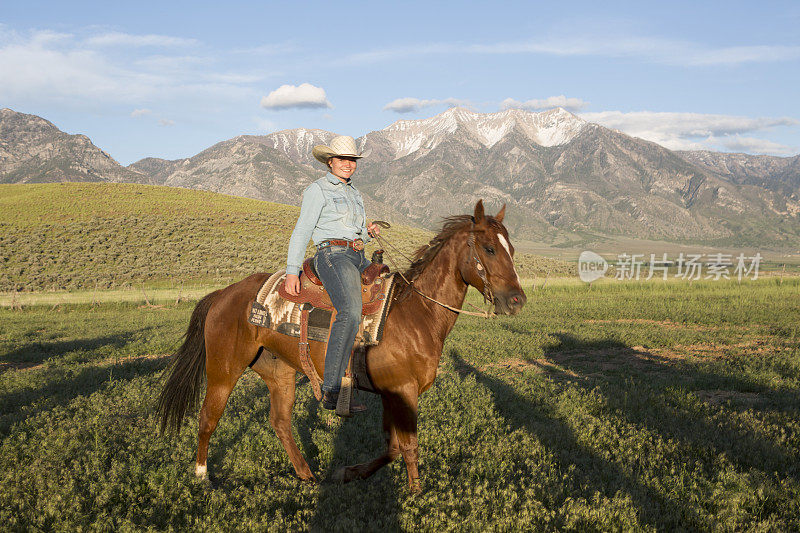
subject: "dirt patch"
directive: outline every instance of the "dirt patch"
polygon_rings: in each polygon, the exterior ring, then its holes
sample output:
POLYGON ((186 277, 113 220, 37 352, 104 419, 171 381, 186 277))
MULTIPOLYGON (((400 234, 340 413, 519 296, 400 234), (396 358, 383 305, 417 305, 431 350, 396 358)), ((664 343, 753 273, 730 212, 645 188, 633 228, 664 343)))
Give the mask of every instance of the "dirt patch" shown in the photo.
POLYGON ((781 343, 776 344, 776 339, 754 338, 736 343, 701 343, 685 345, 675 345, 670 348, 661 349, 657 348, 651 349, 652 352, 668 359, 684 359, 691 357, 705 359, 721 359, 737 355, 730 352, 739 351, 747 355, 764 355, 780 351, 786 347, 781 343))
POLYGON ((739 403, 750 404, 752 405, 761 402, 761 397, 756 393, 750 393, 716 389, 714 390, 704 390, 694 391, 694 394, 704 401, 712 405, 720 405, 732 401, 739 403))
POLYGON ((543 359, 540 359, 533 362, 514 358, 492 363, 478 368, 482 372, 490 368, 500 368, 513 370, 521 372, 532 367, 540 370, 540 366, 550 364, 549 362, 543 359))
POLYGON ((38 363, 24 362, 0 362, 0 374, 10 370, 21 370, 43 365, 38 363))
POLYGON ((715 331, 723 329, 725 327, 694 324, 680 323, 668 320, 634 319, 615 319, 611 320, 586 320, 585 323, 610 324, 635 324, 656 325, 668 329, 677 329, 697 331, 715 331))

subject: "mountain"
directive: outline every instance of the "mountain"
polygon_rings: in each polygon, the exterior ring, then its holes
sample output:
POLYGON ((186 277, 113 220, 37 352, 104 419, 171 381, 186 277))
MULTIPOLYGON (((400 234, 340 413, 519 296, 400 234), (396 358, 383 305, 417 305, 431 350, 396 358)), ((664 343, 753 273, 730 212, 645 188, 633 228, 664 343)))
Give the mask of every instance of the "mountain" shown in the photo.
MULTIPOLYGON (((190 158, 170 161, 156 158, 147 158, 129 165, 130 169, 147 177, 146 181, 141 179, 136 182, 198 189, 295 205, 299 205, 302 192, 308 185, 321 176, 324 167, 311 156, 312 146, 329 142, 336 135, 322 130, 295 129, 275 133, 265 136, 243 135, 218 143, 190 158)), ((370 216, 392 219, 399 222, 408 223, 409 219, 390 205, 365 194, 370 216)))
POLYGON ((70 182, 124 181, 135 182, 146 178, 142 175, 122 166, 108 154, 97 147, 85 135, 71 135, 63 132, 50 122, 38 116, 20 113, 5 108, 0 110, 0 183, 59 182, 70 182))
MULTIPOLYGON (((537 113, 513 109, 485 114, 453 107, 437 116, 420 120, 402 120, 356 139, 366 157, 360 161, 356 179, 368 205, 368 215, 429 228, 437 227, 441 217, 462 212, 482 197, 492 210, 508 204, 507 224, 516 238, 559 245, 596 242, 608 236, 740 245, 796 246, 800 241, 800 156, 787 158, 706 152, 680 152, 588 122, 560 108, 537 113)), ((108 180, 185 187, 298 205, 304 188, 323 173, 325 167, 311 157, 312 146, 327 143, 335 134, 327 131, 301 128, 260 136, 244 135, 220 142, 192 157, 176 160, 146 158, 123 169, 84 137, 67 135, 45 120, 4 110, 0 176, 9 181, 108 180), (49 167, 86 169, 83 173, 49 172, 49 167), (83 139, 82 149, 69 152, 62 147, 83 139), (9 113, 24 126, 8 127, 9 113), (106 168, 94 161, 99 157, 106 161, 106 168)))
POLYGON ((531 143, 541 146, 554 146, 567 143, 580 133, 588 123, 560 108, 537 114, 514 109, 492 114, 478 114, 462 108, 453 108, 430 119, 403 121, 399 121, 382 130, 368 134, 365 139, 366 144, 375 143, 376 137, 386 141, 391 148, 391 159, 397 159, 413 154, 417 157, 424 155, 450 139, 454 134, 459 133, 485 148, 490 149, 513 131, 520 134, 531 143))
POLYGON ((509 203, 510 222, 517 235, 531 235, 535 239, 555 239, 559 231, 589 238, 595 233, 670 240, 719 241, 766 240, 773 242, 800 236, 796 214, 799 202, 788 193, 749 182, 739 183, 711 168, 702 167, 661 146, 584 121, 560 108, 538 114, 515 110, 483 115, 462 109, 452 109, 432 119, 399 122, 385 129, 365 136, 364 147, 378 146, 380 157, 365 158, 360 174, 367 190, 380 200, 390 201, 415 222, 426 225, 431 213, 456 210, 482 196, 496 204, 509 203))
POLYGON ((678 151, 678 155, 687 161, 702 168, 716 173, 736 183, 754 185, 781 192, 790 196, 800 187, 800 155, 792 157, 781 157, 762 155, 753 155, 738 153, 723 153, 707 151, 678 151))

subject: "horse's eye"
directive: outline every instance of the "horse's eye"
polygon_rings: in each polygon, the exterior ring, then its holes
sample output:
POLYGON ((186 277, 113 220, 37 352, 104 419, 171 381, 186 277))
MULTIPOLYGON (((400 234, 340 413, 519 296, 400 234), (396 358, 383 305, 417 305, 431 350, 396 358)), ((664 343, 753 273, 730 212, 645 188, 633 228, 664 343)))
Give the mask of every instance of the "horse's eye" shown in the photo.
POLYGON ((490 245, 485 245, 484 248, 486 252, 492 255, 496 254, 495 253, 495 248, 490 245))

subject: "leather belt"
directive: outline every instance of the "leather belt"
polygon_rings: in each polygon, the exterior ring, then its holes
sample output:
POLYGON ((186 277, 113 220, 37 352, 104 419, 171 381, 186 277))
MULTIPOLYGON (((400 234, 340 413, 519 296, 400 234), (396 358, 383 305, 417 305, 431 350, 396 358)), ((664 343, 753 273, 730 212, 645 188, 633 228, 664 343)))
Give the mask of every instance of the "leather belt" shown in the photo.
POLYGON ((364 248, 364 242, 361 238, 351 241, 352 240, 339 239, 330 239, 323 241, 317 245, 317 249, 321 249, 330 246, 346 246, 351 248, 356 251, 362 251, 364 248))

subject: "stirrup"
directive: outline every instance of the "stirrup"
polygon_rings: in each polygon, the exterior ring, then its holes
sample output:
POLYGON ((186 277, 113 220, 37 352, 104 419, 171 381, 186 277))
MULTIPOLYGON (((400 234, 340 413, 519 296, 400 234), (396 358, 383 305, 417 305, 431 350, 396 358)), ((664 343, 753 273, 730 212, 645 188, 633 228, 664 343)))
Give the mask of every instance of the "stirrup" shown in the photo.
POLYGON ((353 390, 353 379, 346 376, 342 378, 341 389, 337 392, 325 391, 322 398, 322 407, 329 410, 334 410, 338 416, 345 417, 349 417, 353 414, 363 412, 368 409, 365 405, 358 403, 354 403, 353 390))
MULTIPOLYGON (((322 403, 323 408, 330 410, 337 410, 338 398, 339 397, 338 393, 328 392, 326 391, 323 396, 322 403)), ((336 415, 343 416, 350 416, 351 414, 363 412, 367 410, 366 405, 354 403, 350 403, 349 411, 347 415, 339 415, 338 411, 336 415)))

